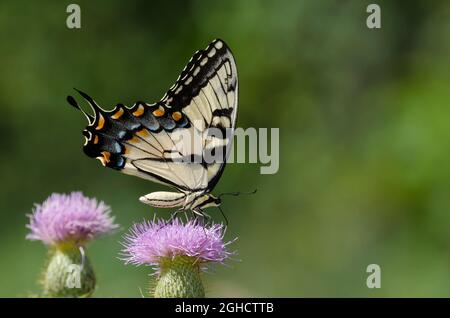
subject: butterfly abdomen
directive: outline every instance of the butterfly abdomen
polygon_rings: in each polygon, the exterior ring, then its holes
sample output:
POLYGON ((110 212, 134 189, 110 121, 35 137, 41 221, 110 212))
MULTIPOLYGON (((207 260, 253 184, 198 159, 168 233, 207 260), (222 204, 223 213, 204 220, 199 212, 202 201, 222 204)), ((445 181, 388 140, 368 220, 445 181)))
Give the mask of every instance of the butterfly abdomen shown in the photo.
POLYGON ((182 206, 186 197, 185 193, 175 192, 157 191, 159 192, 154 192, 141 197, 139 200, 143 203, 156 207, 167 208, 171 208, 175 207, 182 206))

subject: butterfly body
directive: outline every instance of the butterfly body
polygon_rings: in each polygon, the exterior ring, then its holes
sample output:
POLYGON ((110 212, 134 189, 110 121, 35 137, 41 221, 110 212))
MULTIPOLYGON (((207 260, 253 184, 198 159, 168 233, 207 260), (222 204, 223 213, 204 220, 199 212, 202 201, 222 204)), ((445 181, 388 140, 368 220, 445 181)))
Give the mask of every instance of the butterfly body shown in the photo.
POLYGON ((162 208, 175 208, 179 207, 181 211, 182 210, 191 210, 200 214, 201 214, 202 210, 206 208, 215 206, 219 206, 221 202, 220 199, 210 194, 207 194, 202 191, 192 193, 172 192, 167 192, 159 191, 157 192, 153 192, 144 196, 140 197, 141 202, 155 207, 162 208))
POLYGON ((105 166, 132 175, 175 188, 178 192, 154 192, 141 197, 139 201, 153 206, 169 208, 179 207, 183 210, 198 212, 207 207, 220 205, 220 200, 210 194, 222 175, 232 142, 237 112, 238 85, 237 70, 234 58, 228 46, 221 40, 214 40, 208 47, 195 53, 177 80, 160 101, 153 103, 137 102, 130 107, 119 104, 110 111, 103 110, 88 94, 78 91, 94 111, 93 115, 86 113, 70 95, 67 100, 71 105, 81 110, 90 122, 83 132, 86 140, 83 149, 86 155, 99 160, 105 166), (201 136, 199 147, 192 146, 192 141, 184 135, 193 136, 201 136), (214 154, 213 160, 207 160, 208 154, 214 154))

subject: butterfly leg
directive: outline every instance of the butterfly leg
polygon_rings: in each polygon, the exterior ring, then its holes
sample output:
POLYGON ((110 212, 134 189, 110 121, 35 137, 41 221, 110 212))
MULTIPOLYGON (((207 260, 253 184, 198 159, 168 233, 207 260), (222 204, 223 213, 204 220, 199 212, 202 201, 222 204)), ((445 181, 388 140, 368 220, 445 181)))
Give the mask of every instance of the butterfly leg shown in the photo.
POLYGON ((204 212, 204 210, 198 208, 193 210, 192 211, 195 216, 197 222, 202 225, 205 225, 205 220, 210 220, 212 219, 211 216, 204 212))
POLYGON ((201 210, 202 216, 203 218, 208 220, 212 220, 211 216, 205 212, 203 211, 205 210, 201 210))
POLYGON ((180 208, 178 209, 172 213, 170 218, 166 223, 166 225, 172 223, 173 221, 179 213, 183 211, 183 208, 180 208))
POLYGON ((212 219, 210 215, 209 215, 201 209, 196 209, 192 211, 197 215, 196 221, 197 219, 198 224, 202 225, 204 234, 205 236, 207 235, 206 230, 206 226, 208 223, 208 221, 205 224, 205 220, 213 220, 212 219))
POLYGON ((183 208, 179 208, 181 209, 178 209, 171 214, 171 216, 168 221, 164 222, 164 224, 156 231, 158 231, 168 225, 172 223, 176 216, 182 211, 183 211, 183 208))

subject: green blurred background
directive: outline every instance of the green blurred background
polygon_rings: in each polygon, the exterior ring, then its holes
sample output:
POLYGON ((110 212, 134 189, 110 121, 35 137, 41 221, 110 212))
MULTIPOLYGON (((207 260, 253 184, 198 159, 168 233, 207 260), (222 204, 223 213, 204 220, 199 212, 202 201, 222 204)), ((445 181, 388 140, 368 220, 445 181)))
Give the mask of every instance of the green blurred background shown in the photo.
MULTIPOLYGON (((450 58, 450 1, 376 1, 382 9, 382 29, 370 31, 366 26, 366 6, 373 1, 157 1, 87 1, 74 1, 81 6, 81 30, 71 30, 66 27, 66 6, 73 1, 1 1, 0 6, 0 134, 0 210, 0 296, 26 296, 39 292, 38 277, 45 260, 46 250, 42 243, 25 241, 27 217, 34 203, 41 202, 51 193, 81 190, 110 204, 122 228, 117 234, 96 240, 87 249, 98 276, 97 297, 141 297, 140 289, 148 288, 149 267, 126 266, 118 259, 121 237, 133 222, 153 217, 155 211, 136 200, 142 195, 164 187, 105 168, 82 153, 85 118, 66 103, 65 98, 76 87, 88 92, 104 107, 110 109, 119 101, 130 106, 135 100, 157 101, 172 84, 194 51, 205 47, 213 38, 221 37, 232 48, 238 64, 240 87, 239 127, 280 127, 280 169, 276 175, 260 175, 258 164, 230 164, 214 192, 260 190, 254 196, 228 197, 223 205, 230 221, 227 238, 240 237, 233 247, 239 255, 226 266, 215 267, 205 276, 209 296, 272 296, 277 297, 330 296, 450 296, 450 58), (365 268, 372 263, 380 264, 382 271, 382 289, 367 289, 365 268)), ((210 210, 218 222, 222 220, 218 211, 210 210)), ((158 216, 169 215, 167 210, 158 210, 158 216)))

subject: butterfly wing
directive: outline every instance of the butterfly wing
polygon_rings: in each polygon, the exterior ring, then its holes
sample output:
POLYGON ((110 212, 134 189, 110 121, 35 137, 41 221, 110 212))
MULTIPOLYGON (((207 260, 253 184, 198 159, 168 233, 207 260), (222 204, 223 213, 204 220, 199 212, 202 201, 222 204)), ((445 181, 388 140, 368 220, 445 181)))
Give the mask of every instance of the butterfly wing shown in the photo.
MULTIPOLYGON (((223 171, 233 138, 232 134, 225 135, 225 131, 234 132, 237 110, 238 79, 236 65, 231 51, 223 41, 215 40, 205 49, 195 53, 175 83, 160 101, 154 104, 138 102, 130 108, 119 103, 112 111, 105 111, 87 94, 80 92, 94 110, 94 115, 85 114, 90 123, 83 132, 86 142, 83 149, 88 156, 99 159, 103 165, 129 174, 174 187, 185 192, 203 191, 208 193, 216 185, 223 171), (201 149, 195 149, 188 140, 179 138, 180 133, 187 133, 192 136, 206 134, 212 127, 224 132, 222 136, 211 135, 203 140, 201 149), (220 150, 221 159, 206 163, 203 157, 205 150, 210 151, 220 150), (192 158, 200 158, 200 160, 187 160, 192 158)), ((81 110, 72 97, 68 97, 68 102, 81 110)))
POLYGON ((192 134, 203 133, 208 129, 215 128, 222 130, 223 138, 217 138, 212 136, 203 143, 203 149, 212 152, 211 148, 222 148, 223 159, 207 165, 204 177, 201 186, 211 191, 217 183, 225 167, 226 160, 232 145, 233 135, 226 136, 225 129, 234 134, 238 103, 238 78, 236 64, 232 52, 223 40, 216 39, 206 49, 197 51, 188 63, 173 86, 168 91, 161 101, 176 110, 180 110, 186 114, 192 125, 192 134))

